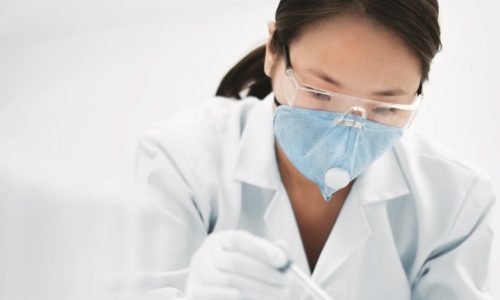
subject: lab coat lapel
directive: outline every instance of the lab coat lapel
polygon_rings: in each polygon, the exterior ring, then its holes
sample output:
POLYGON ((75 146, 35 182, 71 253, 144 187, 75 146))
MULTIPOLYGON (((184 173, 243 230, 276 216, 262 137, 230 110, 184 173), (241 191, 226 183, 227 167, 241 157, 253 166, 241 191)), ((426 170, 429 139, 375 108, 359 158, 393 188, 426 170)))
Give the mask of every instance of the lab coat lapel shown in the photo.
POLYGON ((309 266, 296 220, 293 210, 285 189, 283 188, 277 191, 264 216, 265 222, 271 239, 278 239, 285 243, 289 255, 293 262, 308 274, 311 274, 309 266))
POLYGON ((269 199, 247 199, 243 196, 243 201, 268 201, 263 213, 263 217, 267 233, 267 238, 271 240, 281 239, 286 243, 291 257, 299 267, 310 274, 307 261, 291 204, 282 184, 275 155, 273 125, 272 94, 271 94, 254 108, 248 117, 242 136, 238 153, 234 175, 235 179, 244 183, 270 192, 254 194, 268 195, 269 199))
POLYGON ((235 165, 234 178, 243 182, 266 189, 277 190, 281 183, 280 176, 276 160, 274 146, 273 120, 272 101, 272 93, 270 96, 261 101, 249 114, 246 124, 243 130, 235 165))
POLYGON ((366 218, 365 213, 360 203, 360 199, 358 195, 359 186, 355 182, 344 204, 332 231, 329 236, 317 262, 315 269, 312 275, 314 280, 320 283, 336 272, 343 264, 347 262, 351 255, 364 244, 367 239, 372 233, 370 226, 366 218))
POLYGON ((410 193, 406 177, 405 177, 397 155, 395 150, 398 146, 399 141, 393 147, 378 159, 356 180, 359 187, 358 191, 363 205, 383 202, 406 195, 410 193))
POLYGON ((336 273, 342 265, 349 263, 349 259, 367 242, 372 234, 372 228, 365 212, 370 207, 367 205, 379 203, 405 195, 410 192, 394 151, 391 149, 376 161, 361 175, 355 181, 332 231, 329 236, 317 263, 316 268, 313 274, 313 279, 321 284, 336 273))

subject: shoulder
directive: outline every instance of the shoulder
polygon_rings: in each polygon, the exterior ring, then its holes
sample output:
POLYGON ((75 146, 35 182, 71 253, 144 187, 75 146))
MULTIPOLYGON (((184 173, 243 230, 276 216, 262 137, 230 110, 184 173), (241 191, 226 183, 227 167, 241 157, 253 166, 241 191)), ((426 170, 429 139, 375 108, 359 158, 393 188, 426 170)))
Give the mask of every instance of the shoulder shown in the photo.
POLYGON ((199 165, 205 163, 215 163, 228 151, 235 151, 245 125, 247 116, 258 103, 259 99, 251 98, 237 101, 220 97, 216 97, 208 101, 204 104, 181 111, 170 118, 153 125, 146 131, 141 140, 141 143, 152 143, 166 151, 174 151, 179 156, 188 161, 195 169, 199 167, 208 167, 199 165))
POLYGON ((470 233, 474 227, 489 211, 494 201, 493 189, 490 178, 484 170, 464 160, 451 150, 432 139, 418 132, 409 132, 393 147, 407 181, 413 200, 412 206, 416 209, 417 218, 422 230, 428 233, 441 242, 443 238, 449 241, 463 237, 470 233))
MULTIPOLYGON (((408 132, 404 136, 395 146, 395 150, 401 166, 410 184, 414 189, 414 193, 427 196, 434 195, 441 198, 440 203, 446 203, 446 205, 463 205, 463 201, 470 196, 472 191, 476 188, 480 187, 486 189, 492 190, 491 178, 485 170, 467 161, 459 156, 455 152, 429 137, 419 132, 408 132)), ((485 203, 478 203, 478 205, 484 206, 488 205, 487 201, 483 199, 472 199, 475 201, 486 201, 485 203)))
POLYGON ((205 146, 205 151, 212 149, 207 146, 216 146, 221 143, 221 138, 238 138, 245 124, 246 117, 259 101, 255 97, 237 101, 224 98, 216 97, 202 105, 181 111, 171 118, 153 125, 146 132, 143 139, 157 139, 162 140, 167 143, 170 142, 175 143, 178 147, 183 148, 183 152, 187 155, 191 152, 198 152, 203 150, 199 146, 205 146))
POLYGON ((426 174, 429 180, 436 181, 445 186, 448 184, 459 184, 463 185, 468 181, 471 185, 475 180, 491 181, 490 177, 484 169, 467 161, 461 157, 454 151, 448 148, 437 141, 419 132, 413 131, 408 131, 396 145, 395 149, 401 164, 409 171, 413 171, 415 175, 422 175, 426 174))
POLYGON ((152 149, 162 157, 168 156, 174 166, 182 176, 189 176, 193 178, 193 182, 199 186, 203 194, 207 188, 207 185, 216 184, 217 178, 222 178, 222 172, 226 172, 230 169, 228 165, 234 160, 230 158, 236 155, 248 115, 253 111, 260 101, 255 98, 249 98, 237 101, 229 99, 217 97, 202 105, 181 111, 171 118, 151 126, 142 137, 139 148, 147 148, 152 149))
POLYGON ((242 132, 246 125, 246 119, 260 101, 254 98, 237 101, 221 98, 215 98, 203 105, 191 108, 180 112, 171 118, 153 125, 145 132, 140 141, 136 158, 135 177, 139 184, 145 183, 149 188, 153 188, 161 193, 162 203, 178 202, 190 209, 195 206, 208 229, 212 226, 213 215, 218 213, 211 208, 218 206, 213 203, 218 200, 222 189, 229 189, 230 181, 226 181, 231 170, 232 157, 236 155, 242 132))
POLYGON ((402 260, 407 267, 411 267, 412 280, 419 277, 420 272, 426 272, 426 267, 436 263, 436 273, 441 268, 447 273, 454 267, 446 263, 456 264, 459 260, 467 258, 468 253, 486 253, 492 238, 488 217, 495 200, 491 180, 484 170, 467 162, 452 151, 434 140, 420 133, 408 132, 394 147, 395 153, 405 177, 410 191, 410 196, 402 198, 401 201, 389 204, 389 214, 392 220, 396 220, 393 225, 395 236, 402 260), (410 239, 408 233, 413 233, 410 239), (414 247, 407 247, 410 243, 414 247))

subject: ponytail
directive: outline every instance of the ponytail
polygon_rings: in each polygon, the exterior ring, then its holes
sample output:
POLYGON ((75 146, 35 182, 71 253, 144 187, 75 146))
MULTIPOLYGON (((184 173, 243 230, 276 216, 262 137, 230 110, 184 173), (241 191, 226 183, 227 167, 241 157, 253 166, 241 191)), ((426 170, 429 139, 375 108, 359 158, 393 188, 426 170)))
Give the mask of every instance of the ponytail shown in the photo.
POLYGON ((263 99, 272 92, 272 85, 271 80, 264 72, 264 65, 266 49, 264 45, 252 51, 236 64, 223 78, 217 90, 216 95, 229 98, 241 99, 240 93, 248 89, 248 94, 245 96, 251 96, 263 99))

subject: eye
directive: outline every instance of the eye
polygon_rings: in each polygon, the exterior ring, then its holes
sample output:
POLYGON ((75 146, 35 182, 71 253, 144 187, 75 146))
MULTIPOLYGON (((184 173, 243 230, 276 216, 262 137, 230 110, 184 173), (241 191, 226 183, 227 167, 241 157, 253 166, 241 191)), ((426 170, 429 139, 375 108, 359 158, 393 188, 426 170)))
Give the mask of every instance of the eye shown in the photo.
POLYGON ((372 111, 373 112, 376 114, 381 115, 392 115, 397 113, 397 109, 389 107, 375 107, 377 108, 373 108, 372 111))
POLYGON ((323 92, 315 90, 316 89, 311 89, 310 88, 309 93, 314 99, 327 102, 331 101, 331 96, 323 92))

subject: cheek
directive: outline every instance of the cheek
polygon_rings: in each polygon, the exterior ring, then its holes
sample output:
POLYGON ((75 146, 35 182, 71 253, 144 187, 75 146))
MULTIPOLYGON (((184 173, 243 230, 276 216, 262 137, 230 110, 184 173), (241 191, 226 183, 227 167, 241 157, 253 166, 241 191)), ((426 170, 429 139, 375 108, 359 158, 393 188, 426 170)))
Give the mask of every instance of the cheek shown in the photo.
POLYGON ((279 103, 286 104, 287 102, 284 96, 283 90, 284 70, 284 66, 285 65, 281 64, 272 69, 271 75, 271 79, 273 91, 275 96, 279 103))

